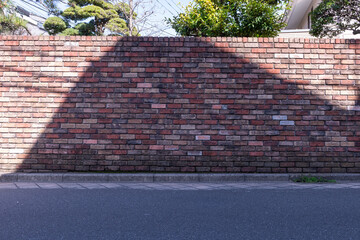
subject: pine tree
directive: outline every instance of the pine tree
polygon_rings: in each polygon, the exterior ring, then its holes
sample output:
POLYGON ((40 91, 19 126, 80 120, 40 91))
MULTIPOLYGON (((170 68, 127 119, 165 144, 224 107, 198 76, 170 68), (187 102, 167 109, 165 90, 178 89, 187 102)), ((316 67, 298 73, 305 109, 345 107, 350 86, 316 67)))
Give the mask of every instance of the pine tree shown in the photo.
MULTIPOLYGON (((130 9, 118 4, 112 4, 103 0, 69 0, 68 3, 70 7, 64 10, 59 17, 50 17, 44 22, 44 27, 50 35, 54 35, 58 34, 63 35, 88 35, 101 36, 105 34, 114 35, 137 35, 137 30, 133 28, 133 32, 130 34, 128 25, 128 21, 125 17, 127 14, 123 12, 130 9)), ((137 17, 133 14, 133 18, 137 17)))

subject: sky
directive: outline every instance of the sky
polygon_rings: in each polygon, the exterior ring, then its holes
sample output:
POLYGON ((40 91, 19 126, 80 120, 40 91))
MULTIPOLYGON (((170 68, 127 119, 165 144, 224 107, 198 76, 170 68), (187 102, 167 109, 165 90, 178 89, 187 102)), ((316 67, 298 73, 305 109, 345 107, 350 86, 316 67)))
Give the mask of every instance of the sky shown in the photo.
POLYGON ((149 17, 147 22, 144 26, 151 28, 149 31, 143 31, 142 35, 165 36, 176 36, 176 32, 169 26, 164 22, 164 18, 171 18, 176 15, 184 11, 182 7, 186 7, 191 0, 150 0, 153 2, 145 3, 144 5, 146 9, 150 9, 154 7, 153 9, 154 13, 149 17))

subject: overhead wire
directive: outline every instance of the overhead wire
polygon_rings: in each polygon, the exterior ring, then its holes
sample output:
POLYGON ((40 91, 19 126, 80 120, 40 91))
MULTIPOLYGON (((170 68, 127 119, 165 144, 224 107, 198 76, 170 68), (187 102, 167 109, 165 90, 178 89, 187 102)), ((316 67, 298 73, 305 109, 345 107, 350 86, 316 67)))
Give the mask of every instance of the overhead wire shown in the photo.
POLYGON ((157 30, 170 36, 176 37, 177 36, 164 30, 159 28, 159 27, 156 26, 149 23, 144 23, 152 27, 153 28, 157 29, 157 30))
POLYGON ((164 5, 158 0, 155 0, 162 5, 166 10, 174 16, 177 15, 175 14, 171 11, 164 5))
POLYGON ((179 13, 167 0, 163 0, 177 13, 178 15, 179 13))
POLYGON ((176 6, 179 11, 183 11, 182 10, 179 6, 179 3, 177 3, 173 0, 169 0, 174 4, 172 5, 176 6))

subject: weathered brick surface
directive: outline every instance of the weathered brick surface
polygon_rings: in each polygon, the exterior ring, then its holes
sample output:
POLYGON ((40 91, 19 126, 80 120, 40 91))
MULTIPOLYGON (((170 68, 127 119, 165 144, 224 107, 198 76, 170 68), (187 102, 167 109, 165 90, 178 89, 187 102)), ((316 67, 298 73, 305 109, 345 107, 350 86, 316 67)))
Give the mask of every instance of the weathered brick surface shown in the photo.
POLYGON ((181 172, 272 172, 276 173, 347 172, 360 172, 360 93, 359 89, 360 71, 360 41, 343 40, 248 38, 173 38, 59 37, 0 36, 0 170, 5 171, 154 171, 181 172))

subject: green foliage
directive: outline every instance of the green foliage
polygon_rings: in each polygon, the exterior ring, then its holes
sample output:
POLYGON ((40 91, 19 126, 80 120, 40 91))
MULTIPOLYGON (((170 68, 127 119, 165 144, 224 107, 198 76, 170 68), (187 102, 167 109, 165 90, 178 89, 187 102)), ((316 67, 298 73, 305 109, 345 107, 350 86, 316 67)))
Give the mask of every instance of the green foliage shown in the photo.
MULTIPOLYGON (((110 31, 115 33, 116 32, 123 32, 125 36, 126 35, 130 35, 129 32, 130 31, 125 20, 123 19, 117 18, 115 19, 111 19, 106 25, 106 26, 110 31)), ((135 35, 137 34, 133 34, 133 36, 135 35)))
POLYGON ((289 11, 289 0, 195 0, 187 6, 184 13, 181 13, 172 19, 167 19, 168 24, 179 34, 183 36, 229 36, 264 37, 272 37, 277 36, 278 32, 286 25, 284 16, 287 9, 289 11))
POLYGON ((59 34, 59 35, 64 36, 76 36, 80 35, 80 31, 77 29, 72 28, 68 28, 66 29, 59 34))
POLYGON ((22 34, 26 33, 30 34, 30 33, 27 28, 27 22, 21 18, 16 16, 15 13, 14 6, 8 1, 4 0, 0 0, 0 34, 22 35, 22 34))
POLYGON ((77 21, 75 20, 80 20, 80 17, 79 19, 78 14, 79 16, 78 11, 82 8, 76 5, 71 7, 70 7, 64 10, 61 15, 66 19, 68 20, 72 20, 77 21))
POLYGON ((107 30, 109 34, 116 35, 130 35, 128 18, 126 18, 129 14, 123 10, 131 11, 129 7, 126 3, 112 4, 104 0, 69 0, 69 4, 70 6, 61 13, 62 21, 61 23, 58 18, 56 23, 48 22, 51 17, 46 20, 44 26, 50 35, 58 34, 71 36, 76 35, 97 35, 99 36, 104 35, 106 30, 107 30), (68 27, 63 29, 64 24, 74 26, 72 27, 68 27), (82 22, 77 24, 71 24, 72 22, 76 22, 78 21, 82 22), (123 7, 126 5, 127 8, 123 7))
POLYGON ((74 29, 78 30, 78 35, 87 36, 93 36, 95 31, 95 27, 93 19, 92 21, 91 21, 87 23, 80 23, 75 26, 74 29))
POLYGON ((334 183, 337 181, 333 180, 330 180, 324 177, 308 176, 303 176, 293 179, 294 182, 303 183, 334 183))
POLYGON ((66 24, 61 18, 57 17, 50 17, 45 21, 44 26, 45 30, 51 35, 54 35, 63 31, 67 28, 67 26, 66 24))
POLYGON ((352 30, 354 35, 360 33, 360 0, 323 0, 320 4, 311 14, 312 25, 311 27, 310 34, 317 37, 329 37, 331 38, 338 35, 346 30, 352 30))
MULTIPOLYGON (((115 0, 113 0, 117 2, 116 7, 120 9, 120 18, 127 19, 129 18, 129 14, 131 10, 130 7, 127 3, 115 0)), ((133 20, 135 20, 137 16, 137 13, 135 12, 131 13, 133 14, 133 20)))

